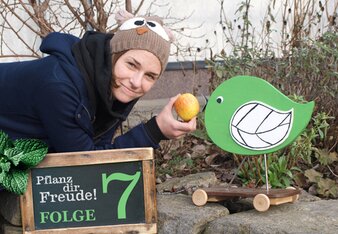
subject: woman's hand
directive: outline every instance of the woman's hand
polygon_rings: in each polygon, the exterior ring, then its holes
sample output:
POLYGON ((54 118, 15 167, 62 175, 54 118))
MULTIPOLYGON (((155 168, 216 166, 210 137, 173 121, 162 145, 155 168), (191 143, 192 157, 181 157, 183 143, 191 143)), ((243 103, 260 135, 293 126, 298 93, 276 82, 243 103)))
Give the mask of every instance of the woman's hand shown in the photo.
POLYGON ((172 112, 173 106, 175 102, 179 95, 176 96, 171 98, 170 99, 168 103, 156 117, 156 120, 159 127, 163 135, 167 137, 169 139, 176 139, 188 133, 196 130, 196 117, 192 118, 189 122, 182 122, 175 119, 172 112))

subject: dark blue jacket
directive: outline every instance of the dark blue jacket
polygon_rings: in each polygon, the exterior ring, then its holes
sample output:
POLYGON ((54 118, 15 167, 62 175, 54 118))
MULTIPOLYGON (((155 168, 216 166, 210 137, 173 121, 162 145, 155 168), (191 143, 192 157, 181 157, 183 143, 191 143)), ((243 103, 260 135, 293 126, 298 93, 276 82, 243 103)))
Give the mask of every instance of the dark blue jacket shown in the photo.
MULTIPOLYGON (((48 144, 51 152, 63 152, 136 147, 150 147, 157 148, 158 144, 154 142, 145 129, 144 124, 138 125, 125 134, 118 137, 111 143, 113 135, 116 129, 121 123, 121 119, 115 119, 102 135, 94 137, 92 121, 94 117, 89 112, 87 90, 82 76, 78 68, 71 49, 73 44, 79 41, 79 38, 67 34, 51 33, 43 41, 39 50, 50 55, 40 59, 31 61, 7 63, 0 63, 0 129, 7 133, 12 139, 25 138, 34 138, 43 140, 48 144)), ((130 110, 125 110, 124 116, 128 115, 130 110)))

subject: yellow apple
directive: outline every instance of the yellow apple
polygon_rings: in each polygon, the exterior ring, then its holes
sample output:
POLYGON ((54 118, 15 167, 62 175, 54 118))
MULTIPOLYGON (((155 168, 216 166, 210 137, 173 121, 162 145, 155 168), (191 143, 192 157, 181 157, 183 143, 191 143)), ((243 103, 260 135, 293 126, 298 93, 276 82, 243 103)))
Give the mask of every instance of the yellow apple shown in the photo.
POLYGON ((174 104, 174 107, 176 112, 180 118, 184 121, 189 121, 198 114, 200 106, 198 101, 196 97, 193 94, 189 93, 183 93, 185 94, 181 94, 176 100, 174 104))

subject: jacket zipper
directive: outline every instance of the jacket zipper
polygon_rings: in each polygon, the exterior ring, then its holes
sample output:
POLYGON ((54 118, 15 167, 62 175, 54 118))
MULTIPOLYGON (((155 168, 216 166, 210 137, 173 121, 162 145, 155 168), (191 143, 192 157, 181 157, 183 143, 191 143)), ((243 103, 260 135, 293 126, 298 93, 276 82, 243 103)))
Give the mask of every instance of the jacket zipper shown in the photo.
POLYGON ((120 121, 118 120, 116 120, 111 126, 100 133, 98 135, 94 136, 94 143, 99 138, 110 130, 117 125, 120 121))
POLYGON ((95 122, 96 117, 94 114, 93 119, 89 111, 86 107, 86 106, 82 104, 82 105, 84 108, 89 117, 89 118, 91 121, 91 123, 95 122))

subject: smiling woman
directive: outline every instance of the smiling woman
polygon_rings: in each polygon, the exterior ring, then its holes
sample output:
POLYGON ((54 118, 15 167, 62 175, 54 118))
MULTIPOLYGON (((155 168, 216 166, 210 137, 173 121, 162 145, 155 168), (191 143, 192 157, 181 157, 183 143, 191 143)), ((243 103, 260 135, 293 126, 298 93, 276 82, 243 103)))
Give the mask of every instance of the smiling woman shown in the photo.
POLYGON ((126 103, 131 101, 142 96, 146 93, 152 88, 159 76, 161 71, 161 64, 158 58, 153 54, 147 51, 141 50, 129 50, 120 57, 115 64, 113 76, 114 76, 115 84, 112 89, 112 92, 115 98, 121 102, 126 103))
POLYGON ((175 119, 172 113, 172 109, 177 96, 172 98, 159 114, 145 123, 141 123, 113 140, 114 135, 116 130, 127 117, 138 99, 147 93, 161 76, 167 65, 170 48, 173 37, 169 29, 164 26, 162 20, 156 16, 148 16, 136 17, 125 11, 121 11, 116 14, 116 20, 120 27, 114 34, 110 34, 88 31, 81 39, 68 34, 56 33, 51 33, 44 38, 40 47, 41 51, 49 55, 41 59, 23 62, 7 63, 0 64, 0 99, 8 101, 0 103, 0 129, 7 133, 11 139, 24 138, 39 138, 48 144, 49 152, 83 151, 118 148, 143 147, 149 147, 158 148, 161 140, 177 138, 196 129, 196 117, 188 122, 181 122, 175 119))

